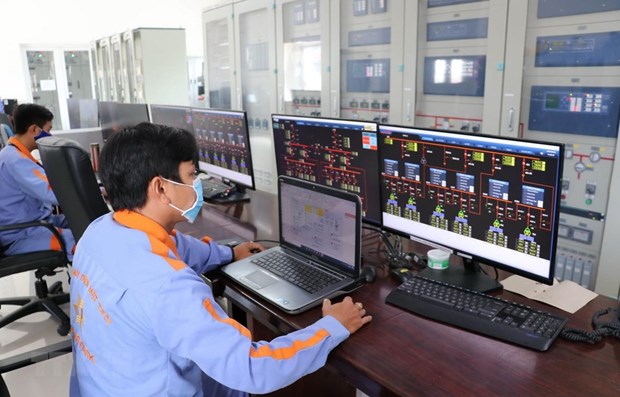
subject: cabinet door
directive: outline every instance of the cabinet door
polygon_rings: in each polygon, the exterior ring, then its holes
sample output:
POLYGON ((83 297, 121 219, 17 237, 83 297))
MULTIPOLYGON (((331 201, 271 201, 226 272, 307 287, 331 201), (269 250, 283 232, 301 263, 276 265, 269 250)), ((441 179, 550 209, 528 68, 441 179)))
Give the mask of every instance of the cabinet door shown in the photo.
POLYGON ((122 69, 121 38, 118 34, 111 37, 110 41, 111 55, 111 67, 110 69, 112 74, 111 78, 113 82, 115 96, 114 100, 121 103, 125 102, 126 91, 124 85, 122 69))
POLYGON ((418 2, 417 19, 417 32, 406 35, 405 52, 415 52, 415 58, 406 55, 405 82, 403 89, 404 123, 417 126, 471 132, 498 133, 505 51, 507 10, 508 4, 506 0, 483 1, 471 0, 423 0, 418 2))
POLYGON ((333 74, 331 88, 332 95, 331 108, 331 115, 349 119, 358 119, 385 123, 401 121, 401 110, 399 106, 391 107, 391 103, 400 104, 402 100, 403 74, 403 50, 405 19, 405 0, 343 0, 336 3, 337 7, 332 7, 332 20, 339 33, 339 40, 331 42, 338 50, 331 53, 339 59, 338 66, 333 74))
POLYGON ((135 75, 136 77, 133 31, 129 31, 124 33, 123 32, 121 44, 121 61, 123 85, 125 88, 125 101, 129 103, 136 103, 136 98, 135 75))
POLYGON ((522 40, 524 51, 519 62, 507 62, 501 113, 500 132, 529 139, 565 143, 565 153, 560 203, 561 209, 556 258, 555 278, 569 280, 608 296, 617 296, 620 287, 617 260, 619 254, 616 234, 620 224, 620 218, 609 204, 616 201, 620 195, 615 158, 618 148, 618 127, 620 114, 620 2, 596 1, 581 2, 573 0, 530 0, 527 7, 510 3, 508 26, 508 43, 522 40), (510 88, 517 81, 520 86, 510 88))
POLYGON ((205 53, 204 72, 206 84, 205 102, 206 108, 229 109, 234 109, 231 94, 236 90, 234 76, 236 72, 235 51, 235 41, 232 4, 205 11, 203 17, 204 49, 205 53))
POLYGON ((279 0, 276 7, 277 77, 278 95, 277 112, 287 114, 315 116, 327 115, 329 107, 329 57, 330 51, 329 4, 328 0, 279 0))
POLYGON ((232 97, 234 108, 243 110, 247 113, 255 180, 258 189, 273 192, 277 192, 276 177, 277 179, 273 145, 273 133, 271 127, 271 115, 276 109, 277 96, 276 91, 275 10, 273 0, 253 0, 240 2, 233 5, 234 12, 236 55, 236 91, 232 97))

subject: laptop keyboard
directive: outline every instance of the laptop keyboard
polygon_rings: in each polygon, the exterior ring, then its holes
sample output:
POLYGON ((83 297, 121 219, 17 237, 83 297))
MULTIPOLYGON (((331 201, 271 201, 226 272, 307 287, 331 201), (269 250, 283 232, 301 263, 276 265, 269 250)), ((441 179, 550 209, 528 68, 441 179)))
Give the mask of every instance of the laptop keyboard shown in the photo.
POLYGON ((340 280, 338 277, 326 273, 292 257, 280 251, 275 251, 255 259, 251 261, 261 267, 275 274, 310 293, 315 293, 330 285, 334 284, 340 280))

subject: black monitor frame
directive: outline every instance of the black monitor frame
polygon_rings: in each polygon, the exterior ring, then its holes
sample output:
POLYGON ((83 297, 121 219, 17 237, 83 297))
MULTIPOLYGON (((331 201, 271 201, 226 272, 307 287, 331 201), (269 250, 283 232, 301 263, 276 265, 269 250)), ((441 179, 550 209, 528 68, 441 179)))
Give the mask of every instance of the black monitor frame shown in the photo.
MULTIPOLYGON (((379 197, 379 192, 372 189, 373 186, 378 186, 379 178, 378 147, 377 149, 378 124, 372 121, 354 120, 307 116, 272 114, 272 126, 274 137, 274 151, 278 175, 283 175, 299 179, 303 179, 326 186, 358 194, 362 199, 364 213, 363 222, 377 226, 381 226, 381 211, 379 197), (285 143, 276 127, 282 120, 312 123, 338 125, 357 124, 361 129, 350 129, 350 131, 358 131, 361 136, 359 142, 362 147, 358 150, 369 150, 374 152, 374 165, 365 163, 354 166, 350 164, 343 166, 346 172, 353 173, 356 168, 362 168, 367 178, 377 178, 369 181, 364 178, 363 184, 360 180, 355 186, 360 190, 343 188, 339 186, 329 185, 322 174, 323 169, 319 170, 319 162, 327 162, 320 156, 325 156, 329 150, 317 146, 318 142, 306 143, 314 145, 312 154, 308 153, 308 167, 312 168, 313 175, 303 177, 292 174, 292 171, 287 173, 283 164, 287 155, 280 150, 285 143), (363 144, 364 133, 368 134, 369 143, 363 144)), ((352 155, 349 160, 359 157, 352 155)), ((343 152, 334 148, 333 152, 343 152)), ((355 151, 352 146, 350 152, 355 151)), ((298 162, 291 158, 291 162, 298 162)))
POLYGON ((463 258, 464 266, 451 266, 446 270, 425 269, 424 275, 452 284, 480 291, 488 291, 501 288, 501 284, 481 273, 479 264, 487 264, 550 285, 553 281, 559 223, 564 145, 553 143, 485 135, 411 127, 379 125, 379 153, 381 172, 382 224, 385 229, 432 246, 439 246, 463 258), (538 249, 540 258, 516 250, 517 243, 530 250, 538 249), (545 169, 549 171, 553 180, 540 187, 537 178, 544 178, 545 169), (478 231, 469 223, 470 209, 476 222, 486 222, 478 231), (496 238, 506 246, 486 242, 480 236, 472 237, 477 232, 487 239, 496 238), (415 192, 407 197, 399 197, 399 191, 415 192), (396 139, 403 139, 398 150, 393 146, 396 139), (403 158, 410 155, 411 161, 406 168, 403 158), (392 158, 395 151, 401 151, 401 159, 392 158), (470 172, 460 173, 459 165, 470 172), (523 202, 537 199, 536 204, 523 202), (448 228, 448 219, 451 215, 452 224, 448 228), (433 208, 435 201, 443 206, 433 208), (456 229, 467 236, 452 230, 456 224, 456 229), (537 272, 535 266, 544 266, 537 272), (385 138, 391 138, 391 145, 385 138), (515 175, 521 179, 514 180, 515 175))
POLYGON ((104 142, 115 132, 117 132, 126 127, 131 127, 142 122, 146 122, 150 121, 148 108, 146 104, 124 103, 109 101, 101 101, 97 103, 98 111, 98 116, 104 142))
POLYGON ((193 128, 199 151, 199 168, 202 172, 216 176, 226 183, 235 187, 234 192, 223 198, 216 199, 213 201, 224 202, 245 201, 250 199, 246 192, 246 187, 255 191, 255 182, 249 132, 246 112, 242 111, 222 109, 191 108, 193 128), (240 168, 247 169, 247 173, 235 170, 228 166, 222 166, 206 161, 202 150, 211 150, 241 151, 245 166, 240 168), (211 117, 216 117, 218 121, 229 119, 241 122, 239 126, 229 126, 223 125, 216 128, 226 128, 228 131, 205 131, 205 126, 200 124, 202 114, 211 117), (224 132, 230 136, 223 137, 224 132), (232 143, 226 140, 234 139, 232 143), (216 138, 215 134, 221 135, 216 138))

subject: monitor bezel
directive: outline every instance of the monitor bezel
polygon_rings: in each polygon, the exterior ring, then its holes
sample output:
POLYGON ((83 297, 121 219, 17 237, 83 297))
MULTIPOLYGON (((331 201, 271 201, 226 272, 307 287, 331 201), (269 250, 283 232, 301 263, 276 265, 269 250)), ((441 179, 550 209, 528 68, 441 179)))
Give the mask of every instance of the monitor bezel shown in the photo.
MULTIPOLYGON (((560 222, 561 189, 563 176, 564 155, 565 145, 561 143, 511 137, 489 135, 429 128, 388 124, 379 124, 379 140, 378 144, 380 165, 380 183, 382 228, 391 232, 425 244, 432 247, 439 247, 449 250, 453 254, 461 257, 465 260, 487 265, 549 285, 553 284, 558 243, 558 233, 560 222), (548 262, 549 266, 546 277, 521 269, 510 264, 503 263, 476 253, 441 242, 435 242, 424 237, 424 233, 411 234, 404 231, 385 225, 385 215, 383 199, 385 186, 383 182, 384 174, 381 162, 384 158, 381 128, 387 128, 406 129, 414 131, 448 134, 465 137, 486 138, 509 142, 522 143, 528 143, 540 145, 549 145, 558 148, 558 177, 556 183, 556 195, 554 205, 555 210, 552 219, 552 231, 551 240, 553 244, 548 262)), ((458 236, 465 239, 471 238, 458 236)), ((509 248, 505 249, 515 251, 509 248)))
MULTIPOLYGON (((97 113, 98 123, 102 130, 102 136, 105 143, 115 132, 108 126, 104 126, 102 122, 101 112, 102 108, 108 110, 109 110, 111 104, 116 110, 120 107, 129 105, 131 107, 144 107, 145 113, 147 118, 145 121, 147 122, 151 120, 150 109, 149 105, 142 103, 126 103, 114 101, 97 101, 97 113)), ((124 126, 120 129, 126 128, 128 126, 124 126)), ((132 124, 131 126, 138 125, 136 124, 132 124)), ((119 113, 118 111, 115 112, 119 113)))
MULTIPOLYGON (((279 113, 271 113, 272 129, 272 136, 274 140, 274 145, 273 145, 276 173, 280 176, 287 176, 278 174, 278 163, 275 140, 274 117, 291 118, 302 118, 322 120, 327 120, 344 123, 351 122, 375 124, 376 126, 376 133, 379 134, 379 123, 375 121, 359 120, 343 118, 338 118, 317 116, 295 115, 279 113)), ((382 213, 380 191, 378 197, 379 209, 379 219, 368 218, 367 216, 362 216, 362 223, 381 227, 382 223, 382 213)), ((377 181, 380 181, 380 173, 381 169, 379 161, 379 149, 377 146, 377 170, 379 174, 377 181)), ((320 185, 325 186, 317 182, 313 182, 320 185)), ((335 188, 338 190, 346 191, 345 190, 335 188)))
POLYGON ((194 125, 194 119, 193 115, 194 111, 201 112, 229 113, 242 116, 244 124, 248 154, 248 169, 252 172, 249 175, 251 184, 248 184, 244 181, 232 178, 228 175, 223 174, 233 173, 242 174, 235 171, 230 170, 227 168, 206 163, 199 160, 198 165, 200 171, 217 176, 236 185, 239 185, 254 190, 256 189, 256 184, 254 172, 253 157, 251 148, 250 135, 248 124, 247 112, 242 110, 221 109, 209 108, 202 108, 190 107, 192 114, 192 121, 193 133, 196 140, 198 148, 200 149, 196 135, 196 130, 194 125), (219 170, 224 170, 224 173, 217 171, 219 170), (213 166, 213 170, 209 169, 213 166))

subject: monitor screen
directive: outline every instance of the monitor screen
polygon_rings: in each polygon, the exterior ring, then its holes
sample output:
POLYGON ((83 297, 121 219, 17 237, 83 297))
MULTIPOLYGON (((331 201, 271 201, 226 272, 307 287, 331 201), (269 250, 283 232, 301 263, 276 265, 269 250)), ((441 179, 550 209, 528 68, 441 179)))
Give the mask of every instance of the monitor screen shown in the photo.
POLYGON ((193 124, 193 129, 199 149, 199 167, 201 171, 216 175, 236 184, 254 189, 254 181, 249 134, 245 112, 239 111, 191 108, 191 117, 193 124))
POLYGON ((446 247, 463 257, 498 267, 547 284, 552 284, 556 251, 563 156, 563 145, 479 135, 381 125, 379 142, 381 171, 381 195, 383 227, 411 237, 421 239, 446 247))
POLYGON ((484 95, 485 78, 486 56, 483 55, 479 56, 456 56, 428 57, 424 58, 424 75, 423 90, 424 94, 441 95, 482 96, 484 95))
POLYGON ((151 123, 158 124, 186 130, 193 133, 193 129, 191 109, 188 107, 162 105, 150 105, 150 113, 151 123))
POLYGON ((381 211, 377 186, 379 186, 379 172, 377 138, 377 124, 373 122, 281 115, 272 115, 272 120, 277 169, 278 175, 284 175, 355 193, 361 197, 364 221, 380 225, 381 211))
POLYGON ((149 120, 147 106, 146 104, 136 104, 112 102, 98 102, 99 121, 102 131, 104 142, 115 132, 117 132, 126 127, 131 127, 142 122, 148 122, 149 120))

